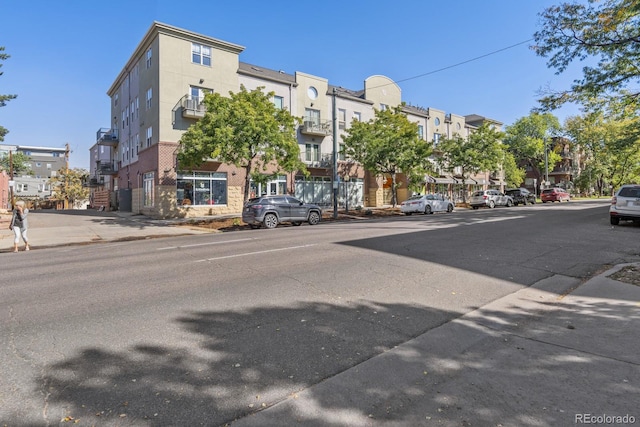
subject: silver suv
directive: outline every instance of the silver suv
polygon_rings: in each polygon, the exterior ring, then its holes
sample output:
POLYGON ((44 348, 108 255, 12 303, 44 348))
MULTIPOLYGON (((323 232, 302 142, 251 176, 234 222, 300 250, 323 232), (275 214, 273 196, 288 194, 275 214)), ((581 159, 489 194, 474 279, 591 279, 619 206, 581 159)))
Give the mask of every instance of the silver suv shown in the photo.
POLYGON ((264 196, 250 199, 244 206, 242 214, 242 220, 253 228, 257 228, 261 225, 271 229, 277 227, 278 224, 284 222, 290 222, 294 225, 301 225, 302 222, 307 222, 311 225, 315 225, 320 222, 322 214, 321 208, 313 204, 307 204, 293 197, 285 195, 276 195, 274 196, 264 196))
POLYGON ((612 198, 609 211, 610 217, 610 223, 613 225, 618 225, 621 220, 631 220, 636 224, 640 223, 640 185, 636 184, 628 184, 621 187, 612 198))
POLYGON ((491 208, 493 208, 500 205, 510 207, 514 205, 514 201, 512 197, 504 194, 496 190, 480 190, 474 192, 471 197, 470 201, 470 205, 473 209, 477 209, 485 206, 491 208))

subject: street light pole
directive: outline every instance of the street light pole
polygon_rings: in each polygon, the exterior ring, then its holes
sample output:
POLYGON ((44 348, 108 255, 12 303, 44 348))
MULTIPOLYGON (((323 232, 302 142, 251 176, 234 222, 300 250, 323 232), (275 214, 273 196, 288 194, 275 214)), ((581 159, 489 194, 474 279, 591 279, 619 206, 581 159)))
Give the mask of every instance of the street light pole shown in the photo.
POLYGON ((545 189, 548 184, 549 180, 548 160, 547 140, 546 137, 543 139, 544 143, 545 165, 545 189))

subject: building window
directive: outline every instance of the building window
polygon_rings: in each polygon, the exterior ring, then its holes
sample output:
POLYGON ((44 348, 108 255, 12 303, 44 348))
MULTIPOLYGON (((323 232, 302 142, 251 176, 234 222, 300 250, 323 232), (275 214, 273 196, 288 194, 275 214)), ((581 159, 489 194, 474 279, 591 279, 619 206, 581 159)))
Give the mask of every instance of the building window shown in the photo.
POLYGON ((148 70, 151 66, 152 50, 153 49, 149 48, 146 53, 146 67, 148 70))
POLYGON ((315 126, 319 126, 320 124, 320 110, 318 110, 306 108, 305 111, 305 117, 304 119, 305 123, 310 122, 310 125, 315 126))
POLYGON ((192 43, 192 62, 198 64, 207 66, 211 66, 211 47, 195 43, 192 43))
POLYGON ((135 115, 137 119, 139 116, 139 99, 137 95, 135 98, 135 115))
POLYGON ((346 127, 346 110, 344 109, 338 109, 338 127, 340 130, 344 130, 346 127))
POLYGON ((119 94, 116 93, 114 96, 114 106, 117 106, 118 104, 119 98, 119 94))
POLYGON ((143 178, 143 203, 145 207, 149 207, 154 206, 154 172, 147 172, 149 173, 144 173, 143 178))
POLYGON ((345 144, 341 143, 339 145, 338 160, 344 161, 345 159, 346 161, 345 148, 345 144))
POLYGON ((35 165, 37 167, 41 167, 42 165, 42 163, 40 162, 36 162, 35 165))
POLYGON ((125 112, 126 120, 126 124, 128 127, 129 123, 129 108, 127 105, 126 110, 126 114, 125 112))
POLYGON ((152 95, 152 88, 149 88, 146 93, 146 107, 148 111, 151 107, 152 95))
POLYGON ((388 105, 386 104, 380 103, 380 110, 382 111, 386 111, 388 109, 388 105))
POLYGON ((440 119, 436 117, 434 120, 434 122, 436 126, 440 125, 440 119))
POLYGON ((52 164, 51 163, 47 163, 46 166, 47 169, 51 169, 52 168, 52 164))
POLYGON ((309 162, 319 162, 320 160, 320 148, 319 144, 306 144, 305 147, 305 160, 309 162))
POLYGON ((136 154, 138 154, 138 150, 140 145, 140 139, 139 134, 135 134, 134 138, 134 142, 136 147, 136 154))
POLYGON ((223 205, 227 205, 227 174, 222 172, 193 172, 179 171, 177 181, 177 204, 180 206, 194 206, 223 205))
POLYGON ((425 139, 424 138, 424 129, 423 125, 418 125, 418 135, 421 140, 425 139))
POLYGON ((440 141, 441 134, 437 133, 434 133, 433 138, 434 147, 435 146, 437 146, 440 141))
POLYGON ((354 120, 361 121, 361 113, 359 112, 354 112, 353 115, 352 119, 354 120))
POLYGON ((126 128, 125 127, 125 110, 123 110, 121 111, 122 125, 122 129, 126 128))
POLYGON ((152 127, 148 127, 146 133, 146 147, 150 147, 152 142, 152 127))
POLYGON ((275 105, 276 109, 281 110, 284 108, 284 98, 279 96, 274 96, 273 99, 274 107, 275 105))
POLYGON ((131 122, 133 122, 135 114, 135 102, 133 101, 131 101, 130 108, 130 114, 131 114, 130 118, 131 122))

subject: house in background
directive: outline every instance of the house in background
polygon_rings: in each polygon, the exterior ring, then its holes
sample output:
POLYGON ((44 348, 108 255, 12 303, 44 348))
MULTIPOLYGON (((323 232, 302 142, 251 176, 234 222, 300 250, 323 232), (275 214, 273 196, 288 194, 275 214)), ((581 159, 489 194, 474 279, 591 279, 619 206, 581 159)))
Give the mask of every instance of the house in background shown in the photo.
MULTIPOLYGON (((326 78, 296 71, 292 74, 241 62, 242 46, 165 24, 154 22, 107 92, 111 105, 110 125, 98 131, 96 144, 91 148, 94 207, 98 196, 122 210, 158 217, 184 217, 241 213, 243 201, 244 170, 212 159, 194 171, 183 170, 177 162, 177 152, 182 134, 206 114, 202 102, 207 93, 215 92, 223 94, 240 91, 241 84, 249 90, 261 87, 274 94, 272 101, 277 108, 285 108, 303 121, 296 131, 302 159, 307 166, 309 176, 294 172, 280 174, 265 183, 251 183, 250 194, 292 194, 303 200, 326 206, 332 205, 333 181, 334 132, 336 136, 338 163, 336 184, 340 206, 382 206, 391 200, 390 179, 372 174, 342 155, 342 135, 355 119, 367 121, 374 117, 374 111, 402 105, 401 89, 391 78, 378 75, 365 78, 363 88, 352 90, 330 84, 326 78)), ((466 117, 437 110, 405 107, 404 111, 411 120, 418 123, 422 138, 431 141, 455 133, 467 134, 474 129, 466 117)), ((457 182, 452 175, 435 176, 434 181, 451 195, 457 182)), ((407 183, 403 182, 398 192, 399 200, 407 197, 407 183)), ((478 187, 492 185, 488 177, 472 184, 478 187)))
POLYGON ((50 179, 56 176, 60 170, 65 169, 68 164, 69 149, 68 146, 64 148, 20 145, 0 145, 0 155, 6 155, 10 152, 14 153, 22 153, 30 159, 27 162, 31 170, 30 174, 14 174, 13 180, 14 184, 13 190, 15 198, 31 202, 34 206, 38 206, 44 202, 48 202, 53 196, 50 179))
POLYGON ((540 194, 541 188, 556 187, 563 188, 571 192, 575 191, 574 180, 581 172, 584 166, 584 156, 569 139, 562 137, 553 137, 548 145, 548 151, 554 151, 561 156, 561 160, 557 164, 548 164, 548 170, 549 184, 544 183, 546 176, 544 166, 537 171, 529 165, 525 165, 525 180, 523 187, 536 194, 540 194))

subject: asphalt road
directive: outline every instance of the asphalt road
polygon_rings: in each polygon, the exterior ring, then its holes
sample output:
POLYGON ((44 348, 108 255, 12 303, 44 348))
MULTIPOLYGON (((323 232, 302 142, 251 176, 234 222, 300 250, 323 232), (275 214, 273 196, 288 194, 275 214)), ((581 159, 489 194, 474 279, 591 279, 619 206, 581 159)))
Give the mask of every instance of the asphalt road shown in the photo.
POLYGON ((573 202, 567 203, 372 220, 324 223, 317 226, 287 227, 117 243, 44 249, 17 258, 4 253, 0 291, 0 425, 17 426, 58 425, 63 420, 81 425, 224 425, 335 375, 469 311, 556 274, 586 279, 610 264, 640 261, 640 227, 630 224, 610 227, 604 202, 573 202))

